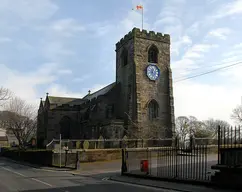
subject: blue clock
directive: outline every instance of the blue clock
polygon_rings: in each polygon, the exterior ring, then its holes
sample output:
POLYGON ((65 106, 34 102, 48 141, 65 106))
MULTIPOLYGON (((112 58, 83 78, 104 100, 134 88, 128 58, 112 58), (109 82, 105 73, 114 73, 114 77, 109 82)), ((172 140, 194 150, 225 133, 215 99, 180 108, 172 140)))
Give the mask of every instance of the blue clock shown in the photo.
POLYGON ((149 79, 153 81, 157 80, 160 74, 160 70, 159 69, 156 65, 150 64, 146 69, 146 74, 149 79))

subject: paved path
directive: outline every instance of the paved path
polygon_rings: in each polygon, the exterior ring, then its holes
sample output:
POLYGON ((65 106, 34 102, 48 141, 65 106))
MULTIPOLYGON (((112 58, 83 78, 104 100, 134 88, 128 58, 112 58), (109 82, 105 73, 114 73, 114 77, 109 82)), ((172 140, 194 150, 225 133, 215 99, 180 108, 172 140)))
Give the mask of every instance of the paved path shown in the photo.
POLYGON ((157 190, 163 192, 176 192, 175 190, 159 189, 131 184, 121 183, 106 180, 105 177, 110 176, 117 173, 109 174, 111 173, 101 174, 96 174, 95 176, 89 175, 80 176, 71 174, 70 172, 52 171, 42 170, 22 165, 16 164, 3 158, 0 158, 0 191, 3 192, 78 192, 82 191, 89 192, 103 192, 110 191, 121 192, 125 191, 142 192, 154 191, 157 190))

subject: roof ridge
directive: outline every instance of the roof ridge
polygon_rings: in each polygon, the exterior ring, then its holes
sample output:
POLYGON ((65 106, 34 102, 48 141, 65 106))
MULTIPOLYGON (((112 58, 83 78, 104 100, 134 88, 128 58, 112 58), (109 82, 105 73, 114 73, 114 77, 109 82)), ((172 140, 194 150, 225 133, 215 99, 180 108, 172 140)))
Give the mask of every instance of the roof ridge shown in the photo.
POLYGON ((112 82, 114 83, 111 83, 100 89, 90 94, 85 95, 83 98, 83 99, 88 96, 90 96, 106 88, 111 85, 116 83, 117 82, 112 82))
POLYGON ((57 96, 53 96, 49 95, 48 97, 62 98, 75 99, 83 99, 81 97, 77 98, 78 97, 69 97, 57 96))

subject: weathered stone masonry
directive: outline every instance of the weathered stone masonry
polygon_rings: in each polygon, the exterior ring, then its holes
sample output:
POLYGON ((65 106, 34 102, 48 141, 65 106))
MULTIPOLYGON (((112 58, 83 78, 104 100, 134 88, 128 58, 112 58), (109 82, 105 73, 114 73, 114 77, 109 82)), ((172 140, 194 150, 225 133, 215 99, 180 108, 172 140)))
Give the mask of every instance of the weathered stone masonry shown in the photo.
POLYGON ((90 93, 82 98, 70 98, 46 96, 45 102, 41 101, 39 109, 38 140, 47 143, 57 136, 62 132, 71 139, 74 138, 86 139, 91 138, 96 139, 101 136, 105 138, 121 138, 126 135, 129 137, 143 137, 150 133, 154 132, 153 137, 171 137, 174 130, 174 111, 172 81, 172 74, 170 66, 170 35, 165 35, 151 31, 141 30, 135 28, 122 38, 116 45, 116 81, 100 90, 94 93, 90 93), (146 68, 151 64, 156 65, 160 71, 160 76, 155 81, 148 79, 146 72, 146 68), (63 130, 63 126, 70 126, 70 130, 63 130), (65 119, 64 123, 60 124, 62 119, 65 119), (152 63, 148 60, 153 57, 152 63))

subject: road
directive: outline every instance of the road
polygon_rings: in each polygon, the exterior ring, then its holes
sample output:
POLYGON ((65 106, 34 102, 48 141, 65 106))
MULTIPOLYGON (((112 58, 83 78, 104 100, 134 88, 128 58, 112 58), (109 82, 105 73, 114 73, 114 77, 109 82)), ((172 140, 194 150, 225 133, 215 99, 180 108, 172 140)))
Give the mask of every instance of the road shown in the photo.
MULTIPOLYGON (((51 171, 40 169, 30 167, 17 164, 0 157, 0 191, 3 192, 78 192, 82 191, 89 192, 100 192, 113 191, 117 192, 121 191, 146 192, 150 191, 173 192, 177 192, 173 190, 162 189, 158 189, 136 185, 115 182, 106 180, 105 177, 110 176, 111 173, 102 174, 94 175, 78 176, 71 174, 73 173, 58 171, 51 171)), ((116 172, 111 174, 117 174, 116 172)))

